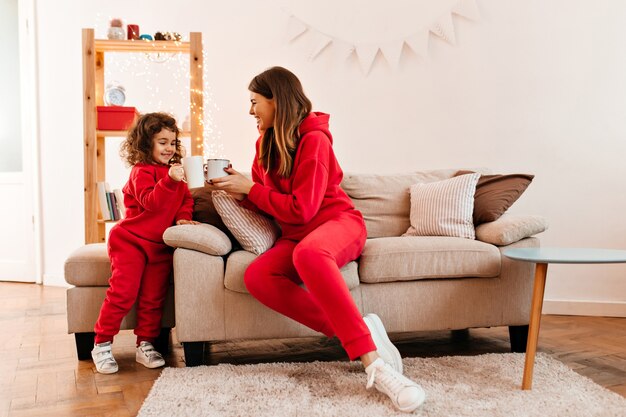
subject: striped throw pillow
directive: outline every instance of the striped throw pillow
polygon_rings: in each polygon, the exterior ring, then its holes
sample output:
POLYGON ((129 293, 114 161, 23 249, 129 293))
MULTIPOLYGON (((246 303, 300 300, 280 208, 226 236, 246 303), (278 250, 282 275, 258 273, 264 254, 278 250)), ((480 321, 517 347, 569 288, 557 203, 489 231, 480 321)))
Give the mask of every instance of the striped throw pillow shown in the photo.
POLYGON ((259 255, 271 248, 279 235, 279 229, 274 221, 262 215, 249 210, 240 206, 234 197, 222 190, 212 191, 212 198, 215 209, 228 229, 240 244, 243 249, 252 253, 259 255))
POLYGON ((403 236, 448 236, 475 239, 475 232, 473 220, 474 198, 477 182, 480 177, 480 173, 473 173, 435 182, 414 184, 410 188, 410 227, 403 236))

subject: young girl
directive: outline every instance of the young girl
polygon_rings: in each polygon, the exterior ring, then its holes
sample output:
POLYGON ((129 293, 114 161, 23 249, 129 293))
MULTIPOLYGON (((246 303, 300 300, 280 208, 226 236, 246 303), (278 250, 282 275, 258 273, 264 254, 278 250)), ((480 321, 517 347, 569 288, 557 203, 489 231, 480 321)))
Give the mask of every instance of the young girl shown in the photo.
POLYGON ((137 323, 134 332, 137 338, 136 361, 149 368, 164 366, 165 362, 160 353, 155 350, 152 344, 160 332, 160 325, 172 267, 172 249, 164 244, 162 237, 163 231, 174 224, 197 224, 192 220, 193 200, 184 179, 184 172, 180 163, 181 149, 178 139, 179 132, 175 119, 164 113, 148 113, 139 118, 121 147, 121 155, 132 168, 128 182, 123 188, 126 217, 115 225, 109 234, 108 249, 112 272, 108 289, 95 326, 95 345, 92 351, 92 358, 98 372, 108 374, 118 372, 118 365, 111 352, 111 345, 114 337, 119 331, 122 319, 136 302, 137 323))
POLYGON ((256 154, 252 167, 252 181, 231 168, 224 169, 230 175, 211 180, 214 186, 230 193, 245 207, 272 216, 282 227, 282 235, 272 248, 254 260, 246 270, 244 278, 248 291, 265 305, 329 337, 337 336, 351 360, 361 359, 368 377, 367 388, 373 386, 390 397, 395 407, 404 412, 414 411, 424 400, 425 395, 420 386, 402 375, 401 355, 389 340, 380 319, 374 313, 362 318, 339 271, 341 267, 360 256, 366 240, 366 231, 363 217, 340 186, 343 174, 332 149, 332 136, 328 127, 329 115, 311 111, 312 104, 305 95, 299 80, 292 72, 280 67, 273 67, 255 77, 249 85, 251 103, 250 114, 255 117, 260 136, 256 143, 256 154))

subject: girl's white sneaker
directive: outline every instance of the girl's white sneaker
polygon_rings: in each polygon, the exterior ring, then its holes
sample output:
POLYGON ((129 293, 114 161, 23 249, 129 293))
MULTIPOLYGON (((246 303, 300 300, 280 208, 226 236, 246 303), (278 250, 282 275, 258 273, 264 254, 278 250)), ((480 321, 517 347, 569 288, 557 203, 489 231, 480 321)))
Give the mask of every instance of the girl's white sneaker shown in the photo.
POLYGON ((110 342, 103 342, 105 343, 95 344, 91 352, 92 358, 98 372, 104 374, 110 374, 118 372, 118 365, 115 359, 112 354, 111 348, 113 344, 110 342))
POLYGON ((165 365, 165 361, 160 353, 156 351, 151 343, 146 341, 142 341, 136 350, 136 361, 141 364, 148 368, 157 368, 165 365))

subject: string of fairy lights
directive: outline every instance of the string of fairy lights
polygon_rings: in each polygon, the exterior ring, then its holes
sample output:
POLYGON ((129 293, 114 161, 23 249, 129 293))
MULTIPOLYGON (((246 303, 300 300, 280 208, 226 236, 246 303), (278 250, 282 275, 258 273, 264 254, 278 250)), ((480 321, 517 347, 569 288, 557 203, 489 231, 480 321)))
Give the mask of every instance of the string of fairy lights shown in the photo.
MULTIPOLYGON (((189 55, 185 53, 164 53, 160 52, 148 53, 108 52, 105 56, 105 69, 104 80, 105 88, 111 84, 118 84, 124 87, 126 95, 126 106, 134 106, 142 113, 154 111, 163 111, 173 115, 183 131, 189 132, 192 114, 203 114, 203 117, 198 116, 198 123, 203 129, 202 143, 197 146, 202 147, 204 158, 216 158, 223 157, 224 148, 221 138, 221 132, 216 127, 214 121, 215 112, 221 111, 214 100, 207 72, 207 66, 203 65, 203 91, 190 89, 189 55), (191 94, 200 94, 202 98, 202 111, 196 112, 190 99, 191 94)), ((95 26, 96 37, 106 39, 106 24, 95 26)), ((208 63, 208 57, 203 49, 203 62, 208 63)), ((183 38, 183 42, 188 40, 183 38)))

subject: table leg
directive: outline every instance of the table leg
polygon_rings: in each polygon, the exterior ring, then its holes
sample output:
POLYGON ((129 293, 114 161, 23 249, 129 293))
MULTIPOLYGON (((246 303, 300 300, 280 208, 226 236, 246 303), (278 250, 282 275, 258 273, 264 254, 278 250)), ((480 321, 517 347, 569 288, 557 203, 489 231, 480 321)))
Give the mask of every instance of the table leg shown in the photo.
POLYGON ((532 301, 529 327, 524 370, 522 384, 522 390, 530 390, 532 385, 532 378, 540 324, 545 285, 547 270, 547 263, 536 263, 535 276, 532 301))

